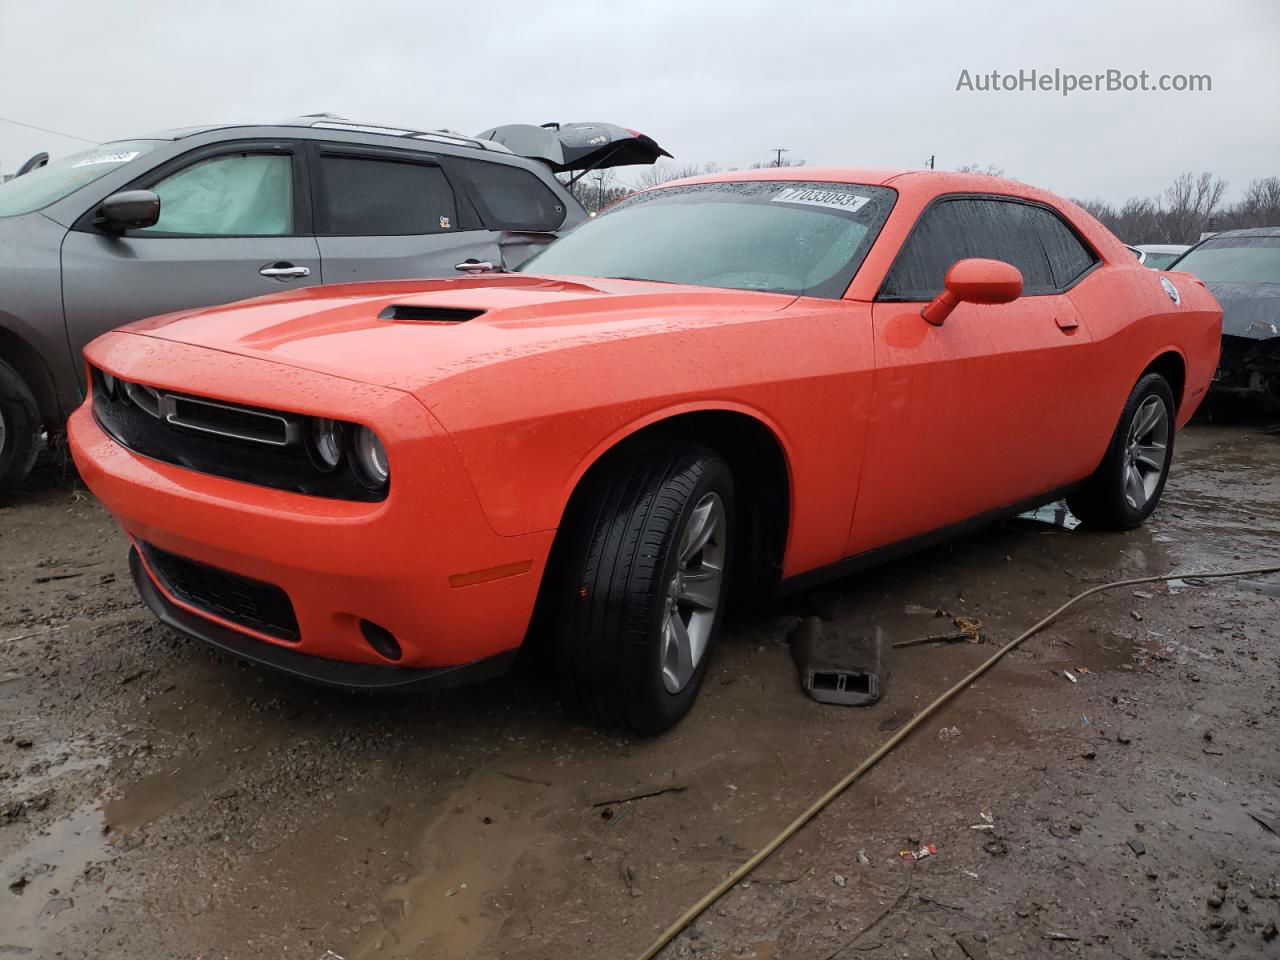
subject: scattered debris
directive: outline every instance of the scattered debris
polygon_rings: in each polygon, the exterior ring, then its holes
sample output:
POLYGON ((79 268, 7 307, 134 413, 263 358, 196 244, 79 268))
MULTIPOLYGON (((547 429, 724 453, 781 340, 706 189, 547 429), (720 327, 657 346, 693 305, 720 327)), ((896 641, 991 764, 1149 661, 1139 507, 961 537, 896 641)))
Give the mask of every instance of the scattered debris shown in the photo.
POLYGON ((1069 670, 1063 670, 1063 674, 1069 681, 1073 683, 1078 683, 1078 678, 1069 670))
POLYGON ((1009 850, 1008 845, 1004 840, 998 839, 994 839, 984 843, 983 850, 991 856, 1003 856, 1008 854, 1009 850))
POLYGON ((1275 921, 1270 921, 1263 929, 1261 932, 1263 939, 1268 942, 1274 940, 1277 936, 1277 926, 1275 921))
POLYGON ((687 785, 675 785, 661 788, 618 798, 592 803, 593 808, 609 807, 639 800, 651 798, 671 793, 680 793, 688 789, 687 785))
POLYGON ((1146 600, 1153 599, 1154 595, 1148 592, 1139 590, 1135 590, 1132 594, 1135 598, 1146 600))
POLYGON ((921 860, 937 854, 937 848, 935 844, 931 843, 926 843, 914 849, 908 848, 904 848, 899 851, 899 855, 904 861, 913 862, 921 860))
POLYGON ((836 874, 832 878, 835 885, 841 888, 845 888, 847 885, 847 879, 844 875, 836 874))
POLYGON ((971 640, 968 633, 954 633, 950 634, 935 635, 898 641, 891 644, 895 648, 902 648, 934 643, 954 643, 971 640))
POLYGON ((944 727, 939 730, 937 736, 939 740, 947 740, 956 738, 962 735, 959 726, 953 726, 951 727, 944 727))
POLYGON ((840 705, 868 705, 880 700, 889 675, 889 655, 891 646, 885 631, 877 626, 865 630, 827 623, 816 617, 809 617, 800 623, 790 637, 791 650, 799 672, 802 689, 811 698, 819 702, 840 705))
POLYGON ((1136 856, 1143 856, 1146 852, 1145 844, 1140 840, 1135 838, 1127 841, 1127 844, 1136 856))
POLYGON ((1275 835, 1280 836, 1280 826, 1275 822, 1253 813, 1249 813, 1250 817, 1267 831, 1275 835))
POLYGON ((1131 611, 1131 616, 1137 621, 1143 621, 1144 617, 1140 612, 1136 611, 1131 611))
POLYGON ((1043 939, 1058 941, 1066 941, 1077 942, 1081 939, 1080 937, 1059 932, 1047 932, 1041 935, 1043 939))
POLYGON ((974 618, 959 616, 953 619, 954 626, 972 642, 977 643, 981 642, 981 633, 982 625, 980 621, 974 618))
POLYGON ((859 849, 856 855, 856 859, 859 864, 863 866, 870 866, 870 861, 863 849, 859 849))
POLYGON ((500 776, 513 780, 548 787, 553 786, 549 781, 523 776, 499 770, 495 772, 500 776))
POLYGON ((971 825, 970 829, 983 831, 990 830, 994 830, 994 820, 992 814, 981 811, 979 815, 983 822, 971 825))

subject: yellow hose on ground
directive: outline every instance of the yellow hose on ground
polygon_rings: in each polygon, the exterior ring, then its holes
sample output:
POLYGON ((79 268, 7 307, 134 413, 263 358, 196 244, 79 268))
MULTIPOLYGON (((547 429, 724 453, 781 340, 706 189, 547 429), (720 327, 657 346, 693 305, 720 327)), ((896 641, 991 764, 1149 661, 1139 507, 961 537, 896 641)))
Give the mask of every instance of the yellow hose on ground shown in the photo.
POLYGON ((1280 565, 1226 571, 1177 573, 1116 581, 1096 586, 1076 595, 1004 646, 922 710, 752 856, 692 906, 668 928, 639 956, 638 960, 652 960, 677 936, 730 889, 753 872, 759 865, 946 703, 979 678, 1009 652, 1050 624, 1076 603, 1099 592, 1123 587, 1181 579, 1206 579, 1268 574, 1280 572, 1280 565))

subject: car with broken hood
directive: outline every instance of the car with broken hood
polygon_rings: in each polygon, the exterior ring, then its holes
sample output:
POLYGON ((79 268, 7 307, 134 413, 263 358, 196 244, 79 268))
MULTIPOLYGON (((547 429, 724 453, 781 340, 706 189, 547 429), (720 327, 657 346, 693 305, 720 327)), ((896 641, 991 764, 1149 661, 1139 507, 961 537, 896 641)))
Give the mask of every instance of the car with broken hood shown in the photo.
MULTIPOLYGON (((105 144, 51 162, 41 153, 0 189, 0 495, 20 484, 32 466, 41 432, 55 434, 84 394, 81 348, 101 332, 147 316, 325 283, 449 275, 494 266, 513 268, 535 251, 585 219, 585 211, 553 174, 653 161, 667 153, 645 135, 608 124, 568 124, 542 128, 527 157, 492 139, 359 123, 324 113, 270 124, 192 127, 105 144)), ((519 126, 495 130, 502 137, 519 126)))
POLYGON ((563 703, 578 717, 650 735, 671 728, 695 703, 728 604, 840 576, 1066 494, 1078 517, 1100 529, 1138 526, 1160 501, 1176 436, 1203 398, 1217 361, 1221 310, 1202 284, 1188 274, 1146 271, 1116 237, 1075 204, 1009 179, 944 172, 795 168, 737 172, 677 181, 626 198, 514 270, 435 280, 343 283, 153 318, 97 338, 86 351, 90 396, 70 419, 70 445, 83 479, 126 531, 136 588, 161 621, 243 658, 318 682, 362 690, 434 687, 501 672, 526 642, 545 660, 563 703))
POLYGON ((1211 235, 1187 251, 1169 269, 1191 273, 1204 282, 1223 308, 1221 361, 1213 384, 1214 393, 1242 398, 1268 411, 1280 410, 1280 227, 1238 229, 1211 235))

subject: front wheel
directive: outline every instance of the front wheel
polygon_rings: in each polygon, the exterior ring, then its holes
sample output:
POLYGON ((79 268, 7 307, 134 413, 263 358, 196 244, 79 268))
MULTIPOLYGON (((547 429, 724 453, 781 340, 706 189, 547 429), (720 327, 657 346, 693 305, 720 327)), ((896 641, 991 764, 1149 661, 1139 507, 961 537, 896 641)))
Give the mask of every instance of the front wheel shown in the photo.
POLYGON ((1140 380, 1129 397, 1103 461, 1093 475, 1067 501, 1072 512, 1087 524, 1105 529, 1125 530, 1137 527, 1155 510, 1163 491, 1173 455, 1175 410, 1172 389, 1159 373, 1149 373, 1140 380))
POLYGON ((29 388, 16 371, 0 360, 0 499, 15 491, 28 475, 37 455, 40 426, 40 418, 36 403, 29 388))
POLYGON ((735 511, 733 478, 726 464, 712 451, 697 448, 678 453, 629 458, 592 483, 565 532, 571 541, 555 597, 554 660, 562 699, 573 714, 603 725, 624 727, 643 735, 656 735, 675 725, 691 709, 706 675, 711 647, 720 626, 726 598, 735 511))

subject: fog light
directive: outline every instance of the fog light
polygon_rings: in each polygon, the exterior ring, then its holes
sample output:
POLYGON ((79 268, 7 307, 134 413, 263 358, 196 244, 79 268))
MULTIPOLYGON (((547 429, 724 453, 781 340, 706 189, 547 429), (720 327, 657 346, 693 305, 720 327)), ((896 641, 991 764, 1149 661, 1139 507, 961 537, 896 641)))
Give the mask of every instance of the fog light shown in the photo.
POLYGON ((373 622, 361 618, 359 625, 362 634, 373 650, 383 658, 397 662, 401 658, 402 652, 399 643, 391 632, 373 622))

